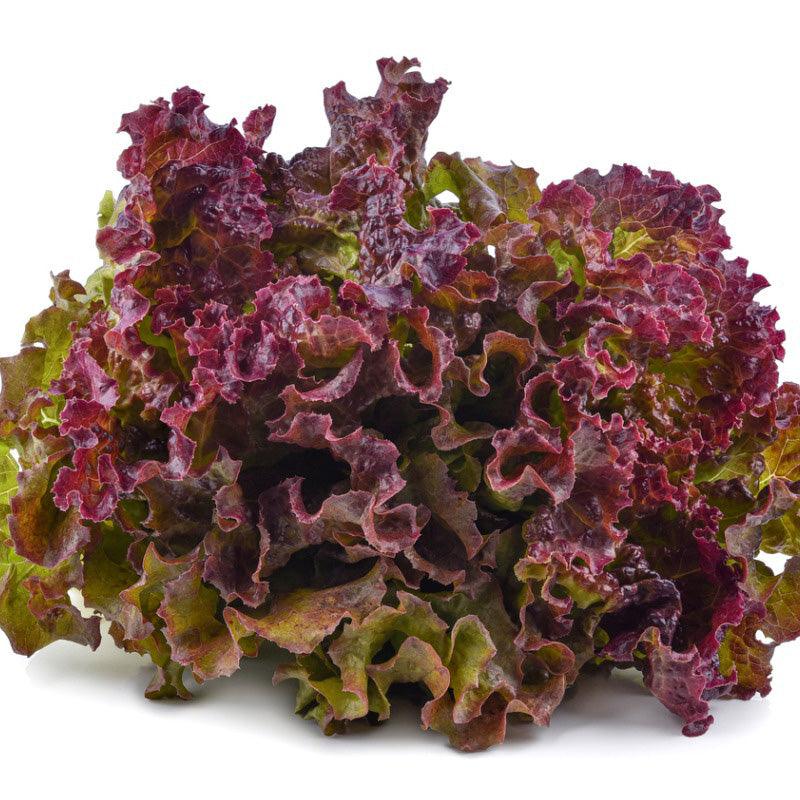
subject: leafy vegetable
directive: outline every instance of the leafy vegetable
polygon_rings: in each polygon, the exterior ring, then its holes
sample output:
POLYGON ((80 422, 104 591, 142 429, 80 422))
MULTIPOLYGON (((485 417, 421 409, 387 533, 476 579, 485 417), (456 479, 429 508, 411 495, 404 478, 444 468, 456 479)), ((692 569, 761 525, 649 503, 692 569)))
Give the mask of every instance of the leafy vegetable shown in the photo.
POLYGON ((201 94, 186 88, 122 117, 131 142, 118 161, 127 186, 102 200, 97 241, 103 264, 83 286, 64 273, 55 276, 50 306, 28 323, 19 355, 0 360, 3 388, 0 400, 0 622, 16 651, 29 655, 57 638, 98 646, 103 616, 117 645, 154 661, 147 697, 187 697, 186 670, 198 681, 229 675, 268 641, 287 652, 275 679, 298 683, 297 711, 332 734, 360 719, 385 720, 398 693, 420 703, 422 723, 468 751, 502 741, 509 717, 546 725, 568 687, 590 669, 637 668, 651 692, 695 735, 708 729, 712 700, 768 693, 773 648, 800 635, 800 386, 778 383, 776 362, 783 354, 776 313, 753 299, 766 281, 723 253, 729 246, 714 188, 681 183, 670 174, 616 166, 605 176, 591 170, 540 191, 535 170, 449 154, 423 158, 428 127, 438 113, 447 82, 422 80, 416 61, 383 59, 377 95, 358 100, 340 83, 324 92, 331 134, 328 146, 306 148, 289 160, 262 150, 276 113, 270 105, 252 111, 241 127, 211 123, 201 94), (762 551, 790 558, 777 575, 758 556, 762 551), (71 603, 79 590, 89 617, 71 603))

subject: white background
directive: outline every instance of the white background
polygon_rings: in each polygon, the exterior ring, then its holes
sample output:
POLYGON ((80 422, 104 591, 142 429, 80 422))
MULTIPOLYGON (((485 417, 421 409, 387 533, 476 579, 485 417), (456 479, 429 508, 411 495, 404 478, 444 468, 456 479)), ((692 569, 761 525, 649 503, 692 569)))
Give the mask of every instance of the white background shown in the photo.
MULTIPOLYGON (((327 139, 321 89, 344 78, 353 94, 369 94, 376 86, 376 57, 417 55, 428 79, 442 75, 453 82, 429 139, 429 155, 441 149, 537 168, 543 186, 592 165, 604 171, 615 161, 672 170, 682 180, 717 186, 736 251, 772 282, 764 300, 779 305, 788 339, 783 379, 800 381, 800 323, 798 319, 798 139, 799 15, 792 3, 641 2, 395 2, 171 2, 107 1, 100 3, 13 3, 0 12, 0 122, 2 287, 0 291, 0 353, 14 353, 26 319, 46 304, 50 272, 68 268, 81 280, 95 267, 95 214, 103 189, 122 187, 113 165, 126 140, 115 132, 121 113, 187 83, 205 92, 212 120, 242 119, 252 107, 268 102, 279 107, 269 148, 286 155, 327 139)), ((774 691, 768 699, 715 704, 716 725, 701 739, 683 739, 678 721, 627 678, 591 682, 557 712, 550 729, 514 728, 507 744, 481 755, 462 756, 449 749, 443 736, 418 732, 410 709, 381 729, 331 740, 291 713, 292 688, 271 688, 269 665, 252 662, 231 679, 206 684, 192 704, 152 703, 141 698, 148 676, 141 660, 104 644, 98 653, 60 642, 28 661, 14 655, 0 636, 0 744, 3 790, 73 798, 266 796, 284 791, 326 797, 560 796, 687 796, 709 791, 734 797, 771 794, 795 767, 800 706, 800 644, 781 647, 775 658, 774 691)))

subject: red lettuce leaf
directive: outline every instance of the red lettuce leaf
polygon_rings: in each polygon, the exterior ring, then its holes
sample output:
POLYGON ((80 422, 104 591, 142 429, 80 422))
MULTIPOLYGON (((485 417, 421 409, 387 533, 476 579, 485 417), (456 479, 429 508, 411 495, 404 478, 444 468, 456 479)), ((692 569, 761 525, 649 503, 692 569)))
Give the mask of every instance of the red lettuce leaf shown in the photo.
POLYGON ((17 651, 28 655, 58 638, 98 647, 101 615, 118 647, 150 658, 156 670, 146 696, 189 698, 184 675, 203 681, 232 674, 265 643, 287 652, 274 679, 298 682, 297 712, 334 734, 361 720, 386 720, 398 694, 418 704, 422 726, 444 733, 459 750, 478 750, 503 741, 509 719, 547 725, 568 689, 592 669, 637 669, 646 687, 696 736, 711 724, 713 701, 769 693, 772 652, 800 634, 800 388, 777 382, 783 343, 776 312, 755 299, 767 281, 730 256, 716 190, 624 165, 539 188, 534 169, 441 153, 426 161, 425 144, 448 83, 424 80, 414 59, 381 59, 376 95, 356 99, 339 83, 324 92, 330 139, 288 159, 264 150, 276 113, 268 104, 252 110, 241 125, 212 123, 201 94, 187 87, 123 116, 121 128, 131 140, 117 163, 127 185, 101 203, 97 244, 103 263, 83 286, 64 273, 54 276, 49 306, 27 323, 19 355, 0 359, 0 625, 17 651), (781 573, 768 568, 761 553, 788 556, 781 573), (71 605, 80 591, 89 616, 71 605))

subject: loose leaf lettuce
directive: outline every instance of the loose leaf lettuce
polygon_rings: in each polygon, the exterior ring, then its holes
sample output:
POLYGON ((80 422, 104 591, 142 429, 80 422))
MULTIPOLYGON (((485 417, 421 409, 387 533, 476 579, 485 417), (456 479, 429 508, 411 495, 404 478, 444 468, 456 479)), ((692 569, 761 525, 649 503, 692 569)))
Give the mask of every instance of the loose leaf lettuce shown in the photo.
POLYGON ((356 99, 341 82, 324 92, 331 139, 287 159, 263 149, 275 119, 274 106, 257 107, 240 126, 211 122, 201 94, 187 87, 123 116, 121 128, 132 140, 117 163, 127 183, 118 197, 105 194, 98 213, 101 265, 83 286, 64 272, 54 277, 49 306, 28 323, 17 356, 0 359, 0 624, 16 651, 28 655, 59 638, 98 647, 102 617, 118 647, 151 658, 155 671, 146 696, 189 698, 185 674, 200 682, 231 674, 269 642, 287 654, 274 679, 298 683, 296 711, 330 733, 389 717, 395 697, 405 694, 419 705, 422 725, 443 733, 461 750, 482 749, 503 740, 509 719, 546 725, 568 689, 588 670, 639 669, 645 686, 696 736, 709 728, 714 701, 768 693, 773 650, 800 633, 800 387, 778 383, 776 362, 784 356, 776 312, 754 299, 767 282, 724 252, 730 247, 713 187, 684 184, 669 173, 616 165, 606 176, 591 169, 540 190, 534 169, 443 153, 425 160, 426 136, 448 86, 422 78, 415 60, 381 59, 376 95, 356 99), (763 551, 790 557, 777 575, 758 557, 763 551), (71 604, 78 591, 89 616, 71 604))

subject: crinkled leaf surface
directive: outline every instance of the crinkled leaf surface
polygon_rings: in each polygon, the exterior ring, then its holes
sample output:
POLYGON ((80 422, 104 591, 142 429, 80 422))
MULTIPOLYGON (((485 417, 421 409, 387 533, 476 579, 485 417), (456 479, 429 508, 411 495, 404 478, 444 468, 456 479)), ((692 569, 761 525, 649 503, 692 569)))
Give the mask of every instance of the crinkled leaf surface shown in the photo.
POLYGON ((54 276, 49 305, 26 325, 19 354, 0 359, 0 624, 15 650, 28 655, 59 638, 97 647, 102 615, 117 646, 152 660, 155 671, 146 696, 189 698, 183 675, 203 681, 231 675, 264 644, 282 648, 287 657, 274 678, 298 683, 296 711, 330 734, 346 731, 357 719, 386 720, 400 694, 418 704, 421 726, 443 733, 462 751, 501 743, 510 719, 547 725, 569 688, 591 669, 637 668, 650 692, 695 736, 711 725, 714 700, 769 692, 773 649, 800 636, 800 387, 777 382, 783 343, 776 312, 755 299, 767 281, 731 256, 716 189, 624 164, 539 188, 535 169, 449 153, 425 157, 426 140, 448 87, 445 79, 425 80, 414 59, 380 59, 376 94, 358 99, 340 82, 323 92, 331 136, 287 159, 268 150, 276 109, 266 103, 230 124, 212 122, 202 95, 188 86, 124 115, 120 129, 131 139, 117 163, 126 185, 101 201, 97 244, 102 263, 83 285, 64 272, 54 276), (760 557, 762 551, 789 557, 777 574, 760 557), (80 590, 88 617, 69 601, 80 590))

